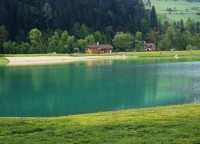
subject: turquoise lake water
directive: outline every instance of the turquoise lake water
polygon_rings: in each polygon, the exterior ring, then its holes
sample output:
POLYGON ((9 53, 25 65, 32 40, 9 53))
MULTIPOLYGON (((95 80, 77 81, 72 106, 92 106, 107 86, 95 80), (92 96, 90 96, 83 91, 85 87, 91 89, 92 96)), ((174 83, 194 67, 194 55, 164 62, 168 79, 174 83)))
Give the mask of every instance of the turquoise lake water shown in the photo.
POLYGON ((195 103, 200 102, 200 59, 196 58, 187 58, 179 59, 171 58, 167 59, 161 58, 163 59, 150 58, 152 59, 136 59, 114 60, 102 60, 82 62, 77 62, 62 64, 36 65, 30 66, 0 66, 0 116, 12 116, 10 117, 23 116, 25 117, 30 116, 36 117, 41 116, 59 116, 104 111, 108 111, 126 109, 157 106, 170 105, 188 103, 195 103))

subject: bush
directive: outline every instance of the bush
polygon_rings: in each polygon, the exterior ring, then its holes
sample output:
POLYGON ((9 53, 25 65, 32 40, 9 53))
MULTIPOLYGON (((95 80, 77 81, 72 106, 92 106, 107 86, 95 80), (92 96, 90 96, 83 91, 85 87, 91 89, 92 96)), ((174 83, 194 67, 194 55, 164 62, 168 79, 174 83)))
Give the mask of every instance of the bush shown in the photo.
POLYGON ((189 50, 197 50, 200 49, 196 46, 193 46, 189 44, 186 49, 189 50))
POLYGON ((15 42, 7 41, 9 42, 4 42, 3 45, 4 53, 9 54, 16 53, 17 47, 17 43, 15 42))
POLYGON ((22 42, 21 44, 17 46, 17 53, 22 54, 28 54, 30 51, 30 44, 26 42, 22 42))

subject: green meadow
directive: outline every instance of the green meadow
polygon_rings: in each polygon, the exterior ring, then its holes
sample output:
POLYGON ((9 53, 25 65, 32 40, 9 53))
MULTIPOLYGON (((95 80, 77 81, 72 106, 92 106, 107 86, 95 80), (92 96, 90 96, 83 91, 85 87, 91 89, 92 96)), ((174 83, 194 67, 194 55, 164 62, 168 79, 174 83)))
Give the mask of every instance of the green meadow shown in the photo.
POLYGON ((200 50, 190 50, 186 51, 159 51, 145 52, 147 51, 141 52, 118 52, 99 54, 92 54, 76 53, 69 55, 71 54, 8 54, 0 55, 0 60, 6 59, 2 57, 28 57, 47 56, 72 56, 76 57, 87 56, 118 56, 116 55, 123 56, 129 56, 146 57, 172 57, 176 56, 180 57, 185 56, 200 56, 200 50))
POLYGON ((118 53, 116 54, 123 55, 131 56, 146 57, 178 57, 193 56, 200 56, 200 50, 190 50, 188 51, 162 51, 146 52, 124 52, 118 53))
MULTIPOLYGON (((168 20, 172 22, 177 21, 181 21, 179 20, 183 19, 185 23, 188 19, 189 18, 196 21, 199 20, 200 22, 200 15, 195 14, 198 12, 200 12, 200 2, 189 2, 185 0, 150 0, 152 6, 154 5, 158 16, 162 21, 168 20), (167 7, 172 9, 172 11, 170 12, 166 10, 167 8, 167 7)), ((144 4, 145 2, 147 0, 144 0, 144 4)), ((147 6, 146 8, 148 8, 147 6)))
POLYGON ((146 108, 138 109, 107 112, 101 112, 97 113, 67 116, 60 117, 28 118, 0 118, 0 143, 17 143, 15 144, 25 143, 29 144, 36 143, 62 143, 85 144, 91 143, 92 144, 97 143, 112 144, 121 143, 125 144, 134 143, 174 143, 178 144, 189 143, 200 143, 200 104, 190 104, 188 105, 182 105, 162 107, 146 108))

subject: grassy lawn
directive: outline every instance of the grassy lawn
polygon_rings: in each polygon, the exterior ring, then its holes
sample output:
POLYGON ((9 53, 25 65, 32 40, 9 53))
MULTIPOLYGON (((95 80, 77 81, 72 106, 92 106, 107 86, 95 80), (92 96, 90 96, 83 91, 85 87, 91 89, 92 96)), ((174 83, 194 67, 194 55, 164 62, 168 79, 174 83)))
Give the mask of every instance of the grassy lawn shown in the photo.
POLYGON ((39 118, 0 118, 0 143, 29 143, 27 144, 36 143, 72 143, 77 144, 92 143, 106 143, 110 144, 123 143, 193 143, 200 143, 200 104, 191 104, 189 105, 184 105, 161 107, 149 108, 130 110, 126 110, 110 112, 103 112, 91 114, 87 114, 70 116, 61 117, 39 118))
MULTIPOLYGON (((158 52, 160 51, 154 52, 119 52, 116 54, 115 52, 111 53, 99 54, 89 54, 75 53, 71 55, 72 56, 78 57, 81 56, 110 56, 123 55, 130 56, 147 57, 172 57, 177 55, 178 56, 200 56, 200 50, 193 50, 191 51, 166 51, 158 52)), ((6 55, 0 55, 3 57, 15 57, 32 56, 70 56, 69 54, 8 54, 6 55)))
MULTIPOLYGON (((112 56, 119 55, 133 56, 144 57, 171 57, 176 56, 176 55, 181 57, 182 56, 200 56, 200 50, 194 50, 192 51, 163 51, 159 52, 161 51, 153 52, 119 52, 116 54, 117 53, 107 54, 98 54, 101 55, 105 55, 103 56, 109 55, 107 56, 111 55, 110 56, 114 55, 112 56)), ((74 54, 74 56, 83 56, 79 54, 78 54, 74 54)))
MULTIPOLYGON (((172 0, 150 0, 152 5, 154 5, 156 9, 156 11, 159 17, 163 20, 169 20, 173 22, 176 21, 181 21, 179 20, 183 19, 185 23, 188 19, 189 18, 190 18, 196 21, 199 20, 200 20, 200 16, 195 14, 195 13, 200 11, 200 2, 189 2, 185 0, 176 0, 178 1, 172 0), (173 9, 175 8, 176 10, 170 13, 167 11, 166 10, 167 7, 171 7, 173 9)), ((144 4, 145 2, 145 0, 144 0, 144 4)))
POLYGON ((200 51, 198 50, 194 50, 192 51, 164 51, 158 52, 160 51, 154 52, 129 52, 117 53, 120 55, 134 56, 143 57, 167 57, 180 56, 178 57, 187 56, 200 56, 200 51))

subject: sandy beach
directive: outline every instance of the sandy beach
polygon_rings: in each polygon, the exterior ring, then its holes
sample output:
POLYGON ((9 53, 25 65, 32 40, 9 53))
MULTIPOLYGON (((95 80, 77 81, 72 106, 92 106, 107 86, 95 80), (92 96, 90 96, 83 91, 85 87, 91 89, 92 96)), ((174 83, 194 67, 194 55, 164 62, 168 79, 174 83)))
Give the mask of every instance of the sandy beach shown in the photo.
POLYGON ((8 66, 13 65, 23 65, 40 64, 57 63, 63 63, 77 61, 95 60, 112 59, 124 59, 128 57, 124 55, 125 56, 85 56, 81 57, 65 56, 38 56, 22 57, 7 57, 5 58, 9 60, 8 66))

